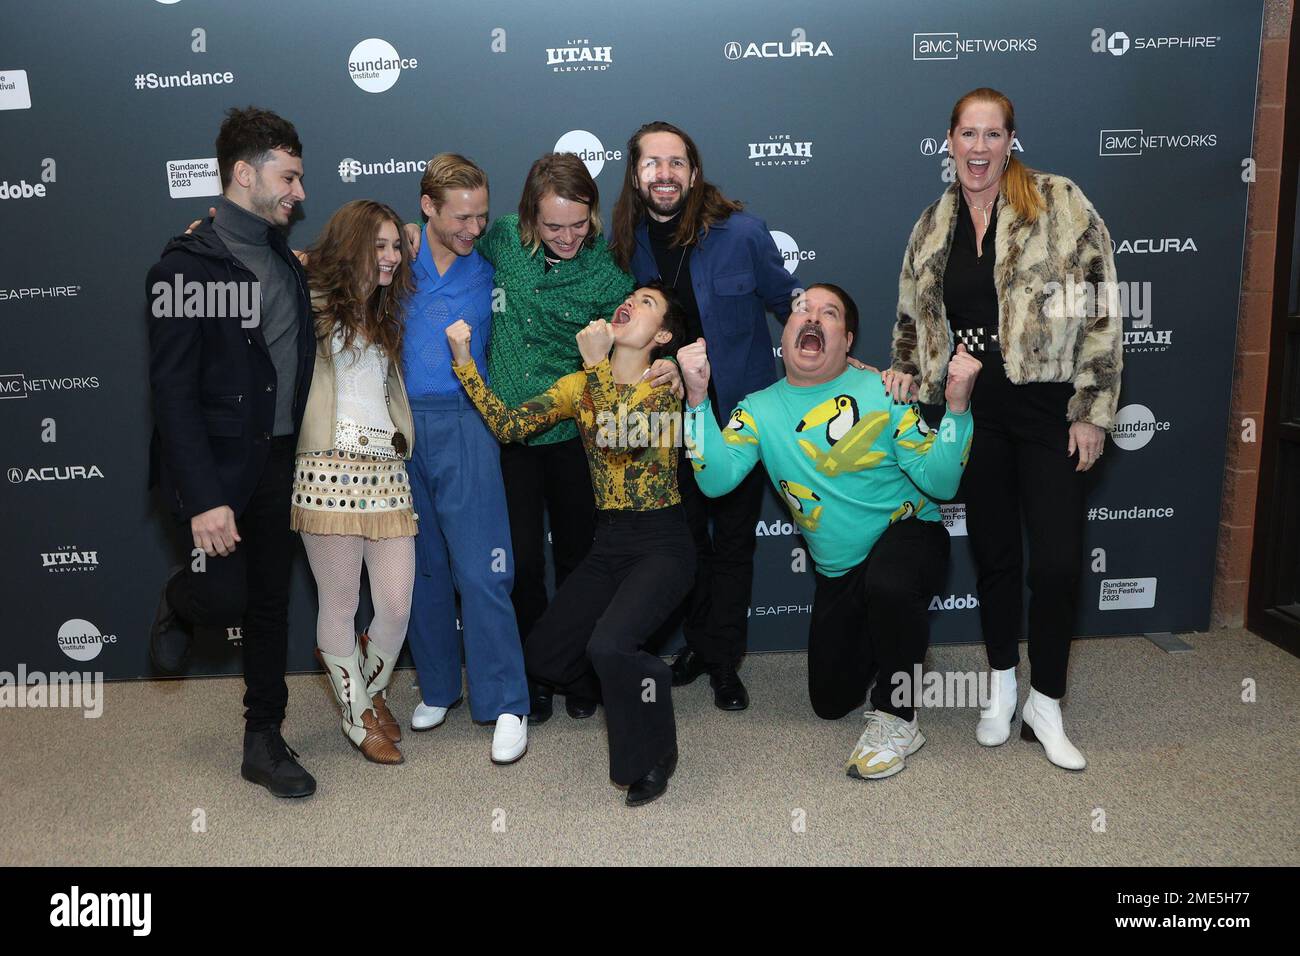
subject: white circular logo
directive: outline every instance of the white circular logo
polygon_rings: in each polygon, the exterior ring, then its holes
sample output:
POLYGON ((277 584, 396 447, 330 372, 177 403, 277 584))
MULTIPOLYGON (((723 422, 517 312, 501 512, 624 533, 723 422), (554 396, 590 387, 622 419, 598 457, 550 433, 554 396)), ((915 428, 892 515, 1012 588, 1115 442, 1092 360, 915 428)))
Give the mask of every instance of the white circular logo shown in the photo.
POLYGON ((938 142, 933 138, 926 138, 921 141, 920 148, 922 155, 927 156, 932 156, 936 154, 938 150, 938 142))
POLYGON ((593 179, 602 171, 606 158, 606 153, 600 140, 591 132, 579 129, 568 132, 559 138, 555 144, 553 151, 557 153, 573 153, 582 159, 593 179))
POLYGON ((795 240, 787 233, 780 231, 772 230, 771 235, 778 249, 781 253, 787 272, 793 274, 797 268, 801 255, 799 247, 795 240))
POLYGON ((1109 37, 1107 45, 1111 55, 1120 56, 1127 52, 1130 47, 1130 37, 1124 32, 1118 31, 1109 37))
POLYGON ((396 83, 401 71, 401 60, 395 48, 385 40, 377 38, 368 38, 357 44, 348 56, 348 72, 354 83, 365 92, 379 93, 387 91, 396 83))
POLYGON ((737 41, 732 41, 724 44, 724 56, 730 60, 735 60, 741 58, 741 46, 737 41))
POLYGON ((1148 407, 1138 404, 1131 404, 1122 408, 1116 413, 1111 438, 1115 445, 1124 450, 1137 450, 1146 446, 1151 440, 1158 427, 1153 413, 1148 407))
POLYGON ((88 661, 97 657, 102 649, 103 642, 100 630, 93 624, 83 619, 71 619, 63 624, 58 631, 58 646, 68 658, 79 661, 88 661))
POLYGON ((12 467, 8 471, 8 478, 11 483, 21 483, 23 480, 23 474, 20 468, 12 467))

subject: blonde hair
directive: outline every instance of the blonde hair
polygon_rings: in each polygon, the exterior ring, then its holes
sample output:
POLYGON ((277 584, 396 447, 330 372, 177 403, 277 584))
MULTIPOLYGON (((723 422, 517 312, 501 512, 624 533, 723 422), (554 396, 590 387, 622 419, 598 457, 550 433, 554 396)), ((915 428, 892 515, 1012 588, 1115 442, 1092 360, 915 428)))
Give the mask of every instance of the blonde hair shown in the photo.
POLYGON ((573 153, 547 153, 534 162, 526 178, 518 209, 520 238, 531 254, 535 254, 542 243, 537 229, 538 209, 541 201, 548 195, 587 205, 589 230, 583 242, 584 247, 591 248, 603 229, 599 210, 599 195, 598 188, 584 161, 573 153))
MULTIPOLYGON (((446 198, 447 191, 454 189, 471 190, 479 188, 488 189, 488 179, 486 173, 472 161, 459 154, 451 153, 441 153, 432 157, 427 163, 420 185, 421 195, 429 197, 436 210, 440 209, 446 198)), ((422 213, 423 220, 427 222, 428 217, 422 213)))
MULTIPOLYGON (((1002 177, 1001 193, 1019 216, 1029 222, 1035 222, 1039 213, 1045 209, 1045 203, 1031 175, 1032 170, 1013 155, 1009 148, 1007 165, 1002 177)), ((982 86, 967 93, 959 99, 953 108, 948 131, 949 135, 956 129, 961 115, 968 105, 977 102, 991 103, 999 108, 1003 115, 1003 124, 1014 141, 1015 125, 1014 108, 1009 98, 999 91, 982 86)))

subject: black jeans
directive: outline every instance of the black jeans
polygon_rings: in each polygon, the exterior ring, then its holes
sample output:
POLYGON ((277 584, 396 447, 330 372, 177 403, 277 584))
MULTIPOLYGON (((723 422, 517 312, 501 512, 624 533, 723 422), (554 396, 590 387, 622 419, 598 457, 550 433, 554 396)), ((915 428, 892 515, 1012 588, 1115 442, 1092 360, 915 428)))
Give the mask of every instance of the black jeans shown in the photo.
POLYGON ((688 591, 695 571, 694 548, 681 506, 645 512, 599 511, 595 541, 588 556, 565 580, 525 646, 525 664, 530 680, 557 690, 604 702, 607 719, 611 777, 616 784, 628 785, 638 780, 677 745, 671 697, 671 671, 662 659, 643 649, 655 630, 688 591))
POLYGON ((549 512, 556 591, 591 549, 595 528, 595 506, 587 458, 579 438, 558 443, 532 446, 512 442, 501 447, 501 462, 515 565, 515 579, 511 596, 522 642, 526 640, 547 607, 548 599, 545 577, 545 540, 543 515, 549 512))
POLYGON ((730 494, 711 499, 698 488, 690 463, 683 453, 679 466, 679 484, 686 515, 695 544, 697 560, 696 575, 682 628, 687 644, 707 666, 723 663, 738 663, 746 652, 748 615, 752 589, 756 525, 759 520, 767 477, 760 462, 730 494))
MULTIPOLYGON (((945 584, 951 540, 941 522, 906 519, 894 523, 881 535, 864 561, 837 578, 816 574, 808 653, 809 696, 816 715, 825 719, 839 719, 861 704, 874 674, 878 677, 872 695, 872 707, 910 721, 914 714, 912 706, 897 706, 890 700, 894 689, 893 675, 900 673, 913 685, 914 666, 923 663, 929 640, 928 606, 933 597, 945 584)), ((920 689, 913 686, 909 702, 920 689)))
POLYGON ((1063 698, 1082 570, 1086 474, 1074 471, 1079 458, 1067 456, 1069 424, 1064 415, 1074 387, 1068 383, 1012 384, 1007 380, 1000 353, 995 348, 980 357, 984 364, 975 386, 971 404, 975 427, 972 449, 958 498, 966 504, 968 540, 977 566, 981 622, 990 667, 1003 670, 1018 665, 1023 615, 1023 590, 1026 580, 1022 543, 1022 518, 1028 541, 1029 645, 1032 687, 1053 699, 1063 698))
POLYGON ((285 676, 287 657, 289 583, 297 535, 289 528, 296 436, 272 438, 269 458, 244 513, 236 517, 236 527, 241 539, 232 555, 206 557, 203 572, 193 570, 193 539, 188 521, 176 531, 185 558, 182 572, 168 586, 167 600, 181 618, 192 625, 227 627, 242 625, 243 666, 246 691, 244 698, 246 729, 258 731, 278 728, 284 719, 288 693, 285 676))

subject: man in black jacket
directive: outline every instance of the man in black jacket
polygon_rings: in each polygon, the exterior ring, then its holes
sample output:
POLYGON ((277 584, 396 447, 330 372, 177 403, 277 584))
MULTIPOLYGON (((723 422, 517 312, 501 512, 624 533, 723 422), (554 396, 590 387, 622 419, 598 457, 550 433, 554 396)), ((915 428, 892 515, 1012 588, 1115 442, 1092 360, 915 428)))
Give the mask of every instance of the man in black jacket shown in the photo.
POLYGON ((313 777, 297 763, 280 732, 286 706, 287 611, 294 540, 289 523, 294 456, 313 366, 314 338, 306 276, 283 235, 297 204, 303 200, 301 146, 293 125, 271 112, 251 107, 228 111, 215 144, 223 189, 214 217, 169 242, 147 279, 150 369, 155 427, 151 444, 151 474, 178 523, 178 536, 190 556, 165 586, 151 634, 150 651, 157 668, 174 673, 185 667, 193 625, 242 626, 246 721, 242 775, 280 797, 307 796, 316 790, 313 777))

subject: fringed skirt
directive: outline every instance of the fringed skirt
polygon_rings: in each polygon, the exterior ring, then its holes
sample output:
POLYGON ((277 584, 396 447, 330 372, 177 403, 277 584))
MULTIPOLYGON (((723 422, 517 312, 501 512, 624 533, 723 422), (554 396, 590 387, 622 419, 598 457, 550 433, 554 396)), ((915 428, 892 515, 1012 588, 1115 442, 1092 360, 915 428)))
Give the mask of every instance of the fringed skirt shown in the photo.
POLYGON ((373 458, 348 452, 330 451, 297 455, 290 526, 295 531, 317 534, 354 535, 376 540, 416 535, 417 523, 404 461, 373 458))

